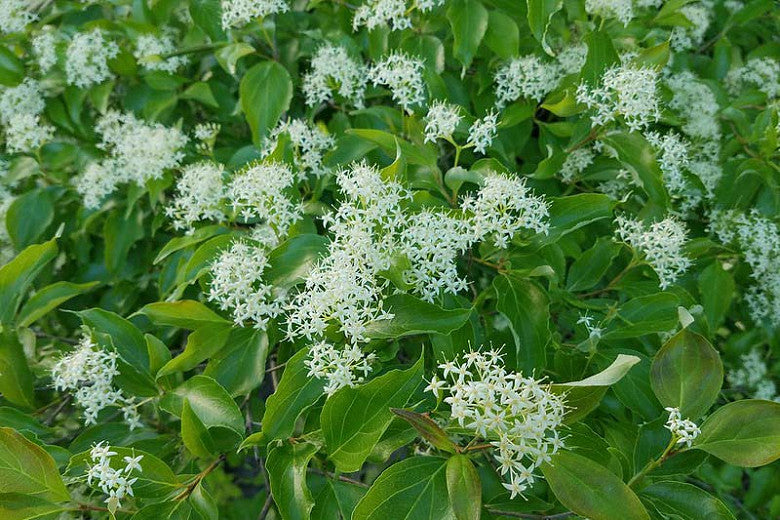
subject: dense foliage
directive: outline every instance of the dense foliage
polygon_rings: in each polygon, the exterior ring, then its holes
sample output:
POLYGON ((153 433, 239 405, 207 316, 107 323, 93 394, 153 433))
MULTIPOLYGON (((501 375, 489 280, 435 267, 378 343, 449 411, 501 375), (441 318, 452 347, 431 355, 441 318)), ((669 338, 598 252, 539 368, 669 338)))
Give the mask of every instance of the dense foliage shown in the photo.
POLYGON ((773 0, 367 0, 357 5, 341 0, 0 0, 0 216, 0 518, 232 519, 412 519, 587 518, 595 520, 780 518, 780 356, 780 147, 780 24, 773 0))

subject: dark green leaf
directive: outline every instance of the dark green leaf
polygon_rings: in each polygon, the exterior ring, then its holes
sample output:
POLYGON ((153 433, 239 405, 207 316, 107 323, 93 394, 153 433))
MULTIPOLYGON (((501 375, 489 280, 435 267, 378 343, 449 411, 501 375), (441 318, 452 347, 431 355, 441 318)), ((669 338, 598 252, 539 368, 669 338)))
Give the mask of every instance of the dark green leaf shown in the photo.
POLYGON ((436 448, 451 453, 456 453, 458 448, 436 422, 432 420, 429 416, 402 409, 392 408, 391 411, 398 416, 414 427, 417 432, 426 440, 436 448))
POLYGON ((488 26, 488 12, 478 0, 455 0, 450 2, 447 11, 447 17, 450 23, 454 39, 453 54, 462 64, 464 68, 469 67, 488 26))
POLYGON ((472 462, 467 456, 458 454, 449 458, 446 467, 446 478, 450 504, 458 520, 472 520, 480 517, 481 509, 482 490, 479 476, 472 462))
POLYGON ((314 502, 306 482, 306 471, 309 461, 317 451, 317 446, 307 443, 285 443, 270 450, 266 464, 270 482, 272 494, 281 516, 285 520, 305 520, 309 518, 314 502))
POLYGON ((54 219, 54 207, 52 198, 49 192, 41 189, 36 189, 28 192, 16 198, 8 208, 5 221, 6 228, 15 248, 20 250, 36 242, 43 234, 54 219))
POLYGON ((708 520, 735 520, 734 514, 719 500, 700 488, 688 483, 668 481, 669 482, 657 482, 641 491, 640 497, 643 501, 662 515, 668 515, 672 518, 683 520, 697 520, 706 518, 708 520))
POLYGON ((385 298, 384 304, 388 311, 393 314, 393 318, 373 321, 366 325, 366 336, 373 339, 392 339, 411 335, 437 333, 446 334, 458 329, 467 321, 471 311, 470 309, 444 309, 434 304, 426 302, 407 294, 397 294, 385 298))
POLYGON ((240 87, 240 98, 241 106, 251 130, 254 143, 259 145, 268 132, 277 122, 282 114, 289 108, 293 91, 291 79, 286 69, 277 62, 267 61, 255 65, 247 71, 241 80, 240 87))

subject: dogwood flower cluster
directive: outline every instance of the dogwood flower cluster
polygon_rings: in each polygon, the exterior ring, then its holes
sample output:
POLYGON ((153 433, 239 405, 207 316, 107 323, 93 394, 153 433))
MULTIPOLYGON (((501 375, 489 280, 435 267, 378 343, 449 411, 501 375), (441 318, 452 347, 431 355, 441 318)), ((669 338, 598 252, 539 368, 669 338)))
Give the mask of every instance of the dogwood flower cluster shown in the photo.
POLYGON ((264 248, 241 239, 232 243, 229 249, 223 251, 211 266, 210 271, 212 277, 208 297, 209 301, 217 303, 222 310, 230 310, 236 325, 243 326, 248 322, 254 327, 263 331, 266 327, 269 319, 276 317, 282 312, 285 294, 263 280, 263 274, 269 266, 267 256, 264 248))
POLYGON ((133 114, 114 111, 108 111, 98 122, 95 128, 102 138, 98 146, 109 155, 98 163, 91 164, 76 181, 76 189, 82 195, 86 208, 97 208, 104 197, 110 194, 121 183, 134 182, 140 186, 152 179, 159 179, 165 171, 179 166, 184 156, 181 150, 188 142, 187 136, 177 128, 170 128, 157 123, 148 123, 138 119, 133 114))
POLYGON ((704 36, 710 24, 710 13, 711 7, 710 2, 703 2, 692 3, 682 6, 679 11, 690 23, 689 27, 677 26, 672 29, 670 37, 670 44, 673 50, 680 52, 695 48, 703 42, 704 36))
POLYGON ((663 135, 651 131, 644 135, 657 152, 656 158, 662 173, 663 182, 670 194, 684 199, 683 205, 686 209, 697 204, 700 198, 691 193, 692 189, 684 174, 690 163, 688 143, 678 134, 672 131, 663 135))
POLYGON ((56 46, 58 42, 57 32, 48 25, 43 30, 33 37, 31 41, 33 52, 36 56, 38 65, 42 73, 46 73, 57 64, 56 46))
POLYGON ((470 127, 469 132, 467 146, 473 146, 475 152, 484 154, 495 138, 497 134, 498 120, 498 114, 494 111, 490 111, 485 116, 474 121, 470 127))
POLYGON ((775 99, 780 93, 780 62, 776 59, 769 57, 751 58, 744 66, 730 70, 726 78, 726 84, 729 90, 732 95, 738 95, 747 88, 753 88, 765 93, 769 99, 775 99))
POLYGON ((625 27, 634 17, 634 5, 633 0, 585 0, 585 9, 587 13, 593 16, 598 16, 607 19, 616 19, 621 22, 625 27))
POLYGON ((536 196, 531 188, 526 187, 525 179, 497 173, 491 172, 485 176, 484 184, 476 195, 468 195, 462 200, 461 209, 469 215, 470 226, 473 240, 478 241, 487 236, 491 236, 496 247, 505 248, 518 231, 525 229, 540 233, 547 233, 549 226, 548 218, 549 203, 541 196, 536 196))
POLYGON ((311 59, 311 70, 302 76, 302 89, 308 106, 313 107, 325 102, 333 102, 335 93, 356 108, 363 108, 365 89, 367 80, 366 69, 362 62, 352 58, 344 47, 331 44, 327 44, 320 47, 311 59))
POLYGON ((595 156, 593 149, 588 147, 584 147, 574 150, 568 154, 561 167, 560 172, 562 181, 566 183, 571 183, 589 166, 593 163, 595 156))
POLYGON ((158 36, 151 34, 140 34, 136 41, 136 48, 133 54, 140 65, 149 70, 155 70, 168 72, 172 73, 187 63, 187 57, 183 55, 162 57, 177 50, 172 34, 165 34, 158 36))
POLYGON ((165 209, 166 215, 173 220, 173 227, 190 233, 194 230, 193 223, 204 220, 220 220, 225 217, 221 205, 225 196, 225 191, 223 180, 225 174, 223 166, 212 162, 205 161, 186 166, 176 184, 176 194, 172 201, 165 209))
POLYGON ((198 152, 204 155, 211 155, 218 135, 221 129, 221 125, 213 122, 207 123, 200 123, 196 125, 193 131, 193 137, 198 141, 196 145, 198 152))
POLYGON ((113 77, 108 66, 108 61, 115 58, 119 53, 119 47, 116 42, 108 40, 101 29, 94 30, 75 34, 67 47, 66 54, 65 70, 68 84, 83 88, 88 88, 101 83, 113 77))
POLYGON ((619 115, 632 131, 640 131, 660 118, 659 101, 657 91, 658 72, 650 67, 645 67, 629 64, 624 64, 606 69, 598 86, 593 86, 586 83, 580 84, 576 93, 577 101, 584 104, 595 112, 592 116, 592 120, 595 125, 603 125, 616 120, 619 115))
POLYGON ((323 165, 323 155, 335 145, 335 139, 320 127, 301 119, 291 119, 287 121, 280 121, 263 142, 261 152, 262 157, 267 157, 274 152, 280 141, 280 137, 284 136, 288 138, 293 147, 293 161, 298 171, 298 179, 302 180, 308 172, 316 176, 321 176, 330 170, 323 165))
POLYGON ((586 61, 588 49, 586 44, 580 43, 578 44, 573 44, 566 47, 558 54, 556 58, 563 74, 567 75, 572 74, 577 74, 580 72, 586 61))
POLYGON ((291 226, 302 217, 302 207, 300 202, 295 202, 289 194, 295 184, 295 177, 290 167, 282 163, 271 162, 267 163, 255 163, 234 174, 226 190, 227 199, 235 214, 242 220, 248 222, 258 222, 257 226, 264 231, 259 236, 264 236, 263 244, 272 248, 286 236, 291 226))
POLYGON ((32 152, 53 138, 54 131, 53 127, 41 121, 41 115, 45 107, 45 103, 39 83, 35 80, 29 77, 15 87, 0 88, 0 122, 5 126, 5 140, 8 151, 12 153, 24 152, 32 152))
POLYGON ((365 27, 370 30, 380 27, 388 27, 393 31, 407 29, 412 27, 411 13, 416 9, 422 12, 427 12, 444 4, 444 0, 417 0, 407 8, 406 0, 367 0, 364 4, 358 7, 353 18, 353 30, 357 31, 361 27, 365 27))
POLYGON ((716 210, 711 213, 711 229, 723 244, 734 244, 742 253, 751 270, 751 277, 755 282, 743 295, 752 319, 759 323, 765 320, 774 327, 780 326, 780 230, 775 222, 757 213, 744 214, 733 211, 716 210))
POLYGON ((462 118, 460 114, 460 108, 456 105, 437 100, 432 103, 425 118, 425 142, 435 142, 438 138, 447 139, 451 139, 452 135, 455 131, 462 118))
POLYGON ((401 51, 392 53, 371 67, 368 72, 369 79, 375 86, 385 85, 390 89, 393 99, 408 113, 412 113, 412 106, 423 104, 425 100, 425 86, 422 75, 424 68, 424 63, 420 58, 409 55, 401 51))
POLYGON ((88 465, 86 476, 88 485, 97 487, 108 496, 105 501, 108 505, 108 509, 113 513, 122 506, 120 501, 129 496, 134 496, 132 487, 139 477, 130 477, 134 470, 139 474, 144 471, 140 463, 144 455, 135 456, 134 452, 129 456, 123 456, 124 467, 114 469, 112 463, 116 466, 122 465, 115 463, 113 457, 119 455, 109 445, 105 445, 105 441, 101 441, 90 450, 90 459, 92 463, 88 465))
POLYGON ((717 115, 719 111, 719 106, 712 90, 705 84, 701 82, 689 71, 683 71, 673 75, 666 79, 666 83, 673 92, 673 96, 668 105, 673 110, 677 112, 685 121, 681 129, 685 134, 693 138, 710 139, 719 139, 721 131, 717 115))
POLYGON ((37 14, 31 8, 32 6, 28 0, 0 0, 0 33, 10 34, 23 31, 27 25, 37 19, 37 14))
POLYGON ((664 409, 669 412, 669 417, 664 427, 669 430, 676 441, 675 444, 684 444, 689 448, 695 439, 702 433, 696 424, 688 419, 682 419, 679 409, 672 407, 668 407, 664 409))
POLYGON ((500 350, 491 349, 481 352, 475 350, 462 355, 460 360, 449 361, 439 365, 443 380, 434 375, 426 389, 450 406, 450 419, 461 427, 473 432, 475 436, 487 440, 494 449, 492 454, 498 465, 499 471, 507 481, 503 485, 511 494, 511 498, 525 493, 539 477, 533 473, 542 463, 550 461, 550 457, 564 446, 561 431, 565 408, 563 397, 552 393, 548 383, 505 370, 500 350))
POLYGON ((734 387, 738 387, 751 393, 752 397, 756 399, 775 400, 780 401, 780 396, 777 395, 777 390, 775 382, 768 377, 768 370, 767 365, 760 352, 756 347, 749 352, 740 356, 742 365, 738 368, 730 370, 727 374, 727 378, 730 384, 734 387))
POLYGON ((127 423, 131 429, 141 426, 140 417, 132 398, 125 397, 121 389, 114 389, 112 385, 114 377, 120 374, 117 365, 118 356, 115 351, 99 348, 86 334, 74 350, 60 359, 51 369, 54 389, 73 392, 75 402, 84 409, 84 417, 85 425, 96 424, 98 413, 107 407, 119 406, 127 423))
POLYGON ((683 247, 686 241, 687 231, 684 223, 672 217, 647 225, 639 220, 618 216, 615 220, 618 238, 635 249, 654 270, 659 278, 661 289, 665 289, 675 282, 688 268, 692 262, 683 254, 683 247))
POLYGON ((499 109, 520 98, 524 98, 539 101, 557 86, 562 76, 561 70, 556 62, 546 62, 533 54, 521 57, 513 58, 498 69, 495 75, 496 87, 496 104, 499 109))
POLYGON ((221 0, 222 15, 221 20, 223 29, 227 30, 233 27, 237 28, 245 25, 254 19, 260 18, 264 18, 270 15, 285 12, 289 10, 289 6, 285 0, 221 0))
POLYGON ((359 346, 353 344, 338 348, 324 341, 320 341, 310 346, 309 357, 303 362, 309 370, 308 375, 312 377, 316 377, 327 381, 323 391, 329 396, 344 387, 352 387, 363 382, 372 370, 371 363, 377 358, 374 353, 364 354, 359 346))

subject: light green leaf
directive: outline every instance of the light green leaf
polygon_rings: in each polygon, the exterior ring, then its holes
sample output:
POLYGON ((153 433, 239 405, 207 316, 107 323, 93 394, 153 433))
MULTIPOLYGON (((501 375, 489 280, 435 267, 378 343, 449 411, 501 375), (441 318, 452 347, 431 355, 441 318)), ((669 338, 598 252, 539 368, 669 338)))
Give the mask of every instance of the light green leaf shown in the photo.
POLYGON ((16 333, 12 330, 1 330, 0 335, 0 393, 6 399, 12 403, 27 409, 35 408, 35 400, 33 382, 33 376, 31 372, 21 343, 16 333))
POLYGON ((109 336, 118 354, 131 366, 143 374, 149 374, 149 356, 145 339, 139 329, 129 321, 112 312, 97 308, 78 312, 85 325, 109 336))
POLYGON ((618 310, 618 319, 611 324, 604 338, 609 339, 631 338, 652 333, 666 332, 675 327, 678 321, 677 307, 679 306, 679 300, 675 294, 663 292, 634 298, 623 304, 618 310))
POLYGON ((669 198, 663 183, 661 170, 656 160, 655 154, 650 144, 640 133, 611 133, 603 139, 605 143, 613 147, 616 151, 621 162, 632 174, 635 180, 644 190, 652 201, 662 208, 668 207, 669 198))
POLYGON ((499 57, 504 59, 508 59, 518 54, 520 36, 517 23, 509 16, 497 9, 488 11, 488 27, 484 37, 484 44, 499 57))
POLYGON ((265 274, 268 280, 272 282, 274 286, 289 288, 301 282, 316 263, 327 254, 329 240, 322 235, 310 234, 301 234, 287 240, 270 252, 268 256, 268 266, 265 274))
POLYGON ((593 247, 585 251, 570 267, 567 278, 567 290, 574 292, 591 289, 597 284, 606 273, 614 259, 620 251, 621 246, 610 237, 601 237, 596 242, 593 247))
POLYGON ((732 274, 724 270, 719 261, 715 260, 700 273, 698 280, 698 285, 701 303, 704 308, 706 318, 708 323, 713 330, 717 329, 723 321, 731 305, 735 291, 735 284, 732 274))
POLYGON ((42 448, 11 428, 0 427, 0 493, 20 493, 37 498, 54 502, 60 502, 69 500, 70 496, 51 456, 42 448))
POLYGON ((317 451, 316 445, 307 443, 285 444, 274 448, 269 452, 266 464, 270 482, 272 495, 283 520, 307 520, 314 505, 311 493, 306 483, 306 470, 310 460, 317 451))
POLYGON ((548 235, 537 235, 537 239, 545 243, 551 243, 568 234, 580 228, 596 221, 612 217, 612 211, 615 203, 607 195, 595 193, 583 193, 575 195, 553 199, 549 212, 550 229, 548 235))
POLYGON ((252 133, 254 145, 260 145, 263 138, 277 122, 282 114, 289 108, 293 92, 292 83, 288 72, 280 63, 271 61, 267 61, 255 65, 246 72, 240 83, 240 103, 252 133))
POLYGON ((365 384, 354 387, 344 387, 328 398, 321 412, 320 421, 329 456, 339 472, 349 472, 359 470, 394 417, 391 408, 399 408, 405 405, 422 380, 422 357, 408 370, 393 370, 365 384))
POLYGON ((63 303, 74 297, 84 293, 100 284, 97 281, 78 284, 65 281, 60 281, 47 286, 36 292, 24 305, 20 311, 17 320, 18 327, 27 327, 37 320, 63 303))
POLYGON ((582 76, 584 81, 593 85, 599 83, 605 70, 614 65, 620 64, 620 58, 612 43, 612 39, 606 31, 601 30, 590 32, 586 37, 586 42, 588 49, 586 61, 582 69, 582 76))
POLYGON ((0 517, 4 520, 31 520, 48 517, 53 519, 55 514, 65 511, 68 508, 64 505, 59 505, 44 499, 24 493, 0 493, 0 517))
POLYGON ((29 286, 45 265, 56 257, 58 252, 56 240, 54 239, 42 244, 32 245, 26 248, 13 259, 0 268, 0 324, 10 325, 13 321, 21 299, 29 286))
POLYGON ((407 294, 396 294, 385 298, 384 304, 388 311, 393 314, 392 318, 373 321, 366 325, 366 337, 374 339, 392 339, 412 335, 437 333, 446 334, 458 329, 466 323, 472 309, 444 309, 434 304, 426 302, 407 294))
POLYGON ((197 457, 204 458, 212 458, 215 451, 214 442, 208 430, 203 423, 190 407, 188 399, 184 398, 181 417, 181 435, 184 444, 191 453, 197 457))
POLYGON ((236 75, 236 66, 239 59, 255 52, 255 48, 247 43, 239 42, 224 46, 215 52, 215 57, 222 68, 231 75, 236 75))
POLYGON ((213 311, 200 302, 192 300, 182 300, 174 302, 158 302, 145 305, 138 313, 146 315, 154 324, 178 327, 193 330, 203 327, 224 325, 231 323, 213 311))
POLYGON ((189 5, 189 12, 194 23, 204 31, 212 40, 217 41, 224 40, 226 36, 221 25, 222 10, 220 0, 190 0, 189 5))
POLYGON ((19 250, 36 242, 52 222, 54 217, 54 202, 49 191, 41 189, 35 189, 15 198, 8 208, 5 218, 5 225, 15 248, 19 250))
POLYGON ((481 507, 482 491, 480 479, 476 469, 471 461, 466 455, 458 454, 449 458, 446 465, 446 478, 449 501, 457 520, 470 520, 479 518, 481 513, 481 507))
POLYGON ((202 327, 188 335, 186 345, 183 352, 166 363, 158 372, 156 376, 157 379, 173 373, 187 371, 197 367, 200 363, 216 354, 224 347, 231 332, 231 325, 226 323, 202 327))

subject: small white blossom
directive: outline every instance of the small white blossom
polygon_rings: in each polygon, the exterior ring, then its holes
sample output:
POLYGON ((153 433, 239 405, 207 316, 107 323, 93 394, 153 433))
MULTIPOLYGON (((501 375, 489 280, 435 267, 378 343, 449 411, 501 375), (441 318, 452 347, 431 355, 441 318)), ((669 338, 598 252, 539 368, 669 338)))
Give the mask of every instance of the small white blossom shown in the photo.
POLYGON ((594 151, 590 148, 586 147, 582 147, 575 150, 568 154, 561 167, 560 173, 562 181, 566 183, 572 183, 587 167, 591 165, 595 157, 594 151))
POLYGON ((116 57, 119 53, 119 46, 114 42, 107 39, 101 29, 95 29, 89 32, 78 33, 74 35, 67 49, 65 67, 67 83, 82 88, 88 88, 101 83, 112 77, 107 61, 116 57))
POLYGON ((5 133, 6 144, 8 151, 12 153, 21 152, 33 152, 52 139, 54 135, 54 127, 40 121, 40 116, 31 114, 17 114, 12 117, 8 123, 5 133))
POLYGON ((672 217, 647 225, 641 221, 619 216, 614 220, 618 227, 617 234, 620 240, 628 244, 644 257, 659 277, 661 289, 665 289, 676 281, 690 266, 691 262, 683 253, 683 247, 686 241, 687 233, 684 223, 672 217))
POLYGON ((432 103, 425 118, 425 142, 434 142, 440 138, 451 138, 462 118, 460 115, 458 106, 445 102, 437 100, 432 103))
POLYGON ((557 86, 562 76, 561 70, 557 63, 544 61, 535 55, 528 55, 512 59, 498 69, 495 76, 496 85, 496 104, 499 109, 520 98, 524 98, 539 101, 557 86))
POLYGON ((261 156, 266 157, 273 153, 279 143, 280 137, 284 135, 289 138, 294 153, 293 162, 299 171, 298 179, 304 179, 307 172, 317 176, 321 176, 329 171, 323 164, 323 155, 335 146, 335 139, 321 128, 302 119, 291 119, 287 121, 280 121, 277 125, 263 141, 261 149, 261 156))
POLYGON ((749 86, 763 92, 771 99, 776 98, 780 92, 780 62, 776 59, 769 57, 762 57, 750 59, 745 66, 733 69, 728 74, 726 78, 726 84, 730 92, 734 95, 738 95, 743 90, 749 86))
POLYGON ((328 397, 342 387, 352 387, 363 382, 368 374, 372 371, 371 364, 377 357, 372 353, 366 354, 356 345, 346 345, 339 349, 329 343, 323 341, 310 345, 309 356, 304 362, 305 366, 309 369, 308 376, 327 380, 324 390, 328 397))
POLYGON ((171 34, 164 34, 160 37, 153 34, 140 34, 135 43, 136 47, 134 55, 140 65, 149 70, 155 70, 168 72, 172 73, 187 63, 187 57, 182 55, 164 58, 161 56, 176 51, 176 45, 171 34))
POLYGON ((484 154, 495 138, 497 134, 498 116, 495 111, 490 111, 482 118, 478 119, 470 126, 467 146, 473 146, 475 152, 484 154))
POLYGON ((676 444, 684 444, 689 448, 695 439, 699 436, 701 432, 697 425, 688 419, 682 419, 678 408, 668 407, 664 409, 669 412, 669 417, 665 426, 672 434, 673 438, 676 439, 676 444))
POLYGON ((752 393, 752 397, 757 399, 776 400, 780 401, 778 396, 775 382, 768 377, 768 371, 767 364, 763 358, 761 353, 756 347, 749 352, 740 356, 742 365, 738 368, 730 370, 727 374, 727 378, 730 384, 735 387, 739 387, 743 390, 752 393))
POLYGON ((678 11, 690 21, 691 25, 690 27, 675 26, 671 32, 670 43, 673 50, 679 52, 694 49, 703 42, 704 36, 710 24, 710 9, 704 2, 685 5, 678 11))
POLYGON ((641 130, 660 117, 659 101, 657 93, 657 85, 658 73, 655 69, 648 67, 641 67, 629 64, 613 67, 605 71, 598 86, 593 86, 583 83, 577 89, 577 101, 584 104, 595 111, 592 121, 597 125, 603 125, 615 120, 617 116, 621 116, 630 129, 636 131, 641 130))
POLYGON ((688 182, 684 176, 684 170, 686 170, 690 162, 688 144, 684 139, 674 132, 670 131, 662 136, 656 132, 648 132, 644 135, 657 152, 656 158, 661 170, 664 183, 666 187, 672 195, 683 195, 689 188, 688 182))
POLYGON ((721 133, 718 118, 719 106, 712 90, 705 84, 701 82, 689 71, 684 71, 673 75, 665 81, 673 93, 673 98, 669 103, 669 107, 679 113, 685 121, 681 130, 691 137, 706 139, 719 139, 721 133))
POLYGON ((370 30, 380 26, 388 26, 393 30, 403 30, 411 27, 411 21, 407 11, 406 0, 367 0, 367 2, 359 7, 355 12, 353 20, 353 30, 357 30, 359 27, 364 26, 370 30))
POLYGON ((264 330, 269 320, 282 312, 285 293, 274 292, 274 287, 263 279, 264 272, 269 266, 266 254, 262 247, 255 246, 243 241, 234 241, 229 249, 223 251, 210 268, 212 279, 208 297, 209 301, 216 302, 222 310, 230 310, 236 325, 243 326, 248 322, 258 329, 264 330))
POLYGON ((221 0, 222 16, 221 20, 223 29, 227 30, 232 27, 240 27, 245 25, 254 19, 259 18, 263 18, 273 14, 285 12, 289 10, 289 6, 285 0, 221 0))
POLYGON ((132 487, 139 477, 129 478, 130 474, 135 470, 139 475, 144 471, 140 463, 144 455, 124 457, 125 466, 120 468, 113 458, 118 453, 111 450, 110 446, 104 444, 104 440, 92 447, 90 454, 91 463, 87 469, 87 482, 90 486, 94 485, 109 497, 105 500, 112 515, 121 507, 121 500, 128 496, 134 496, 132 487))
POLYGON ((581 43, 579 44, 569 45, 558 54, 557 59, 559 65, 564 74, 579 74, 586 61, 588 49, 586 44, 581 43))
POLYGON ((308 106, 313 107, 325 102, 334 101, 334 92, 357 108, 362 108, 364 104, 364 93, 367 80, 366 69, 363 63, 351 58, 344 47, 327 44, 318 49, 311 61, 311 70, 302 77, 302 88, 308 106))
POLYGON ((36 56, 38 65, 42 73, 47 73, 51 68, 55 66, 57 62, 56 47, 58 40, 58 36, 56 30, 50 27, 48 27, 33 37, 31 41, 34 55, 36 56))
POLYGON ((369 69, 368 76, 374 85, 387 85, 391 92, 394 100, 408 113, 412 113, 412 106, 424 103, 425 99, 425 84, 423 79, 424 63, 420 58, 410 56, 402 52, 394 52, 369 69))
POLYGON ((45 101, 41 91, 40 83, 34 79, 29 77, 24 79, 22 83, 14 87, 0 87, 0 122, 6 126, 14 116, 21 115, 38 115, 42 113, 45 107, 45 101))
POLYGON ((585 9, 587 13, 593 16, 598 16, 607 19, 616 19, 621 22, 625 27, 634 17, 634 9, 633 0, 585 0, 585 9))
POLYGON ((194 223, 203 220, 220 220, 224 218, 224 214, 220 206, 225 196, 225 191, 223 183, 224 170, 223 166, 209 162, 201 162, 186 166, 176 184, 176 196, 165 209, 166 215, 173 220, 174 229, 182 229, 192 233, 194 223))
POLYGON ((32 10, 32 6, 29 0, 0 0, 0 33, 11 33, 22 32, 28 24, 38 19, 37 14, 32 10))

